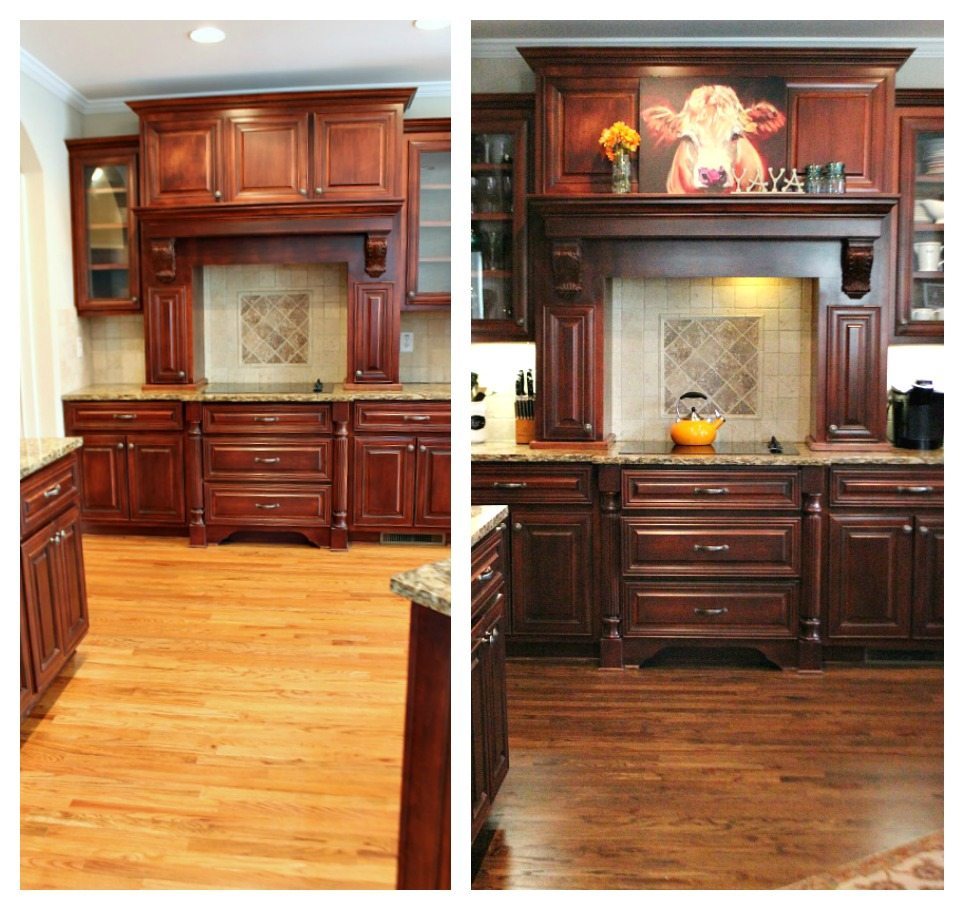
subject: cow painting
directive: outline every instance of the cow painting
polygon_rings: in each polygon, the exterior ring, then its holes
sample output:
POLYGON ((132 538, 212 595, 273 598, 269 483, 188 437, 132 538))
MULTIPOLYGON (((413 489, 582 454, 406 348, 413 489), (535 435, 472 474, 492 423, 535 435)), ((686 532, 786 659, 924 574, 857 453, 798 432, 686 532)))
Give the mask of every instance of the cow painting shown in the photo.
POLYGON ((703 85, 694 89, 678 112, 664 105, 648 107, 642 111, 642 119, 658 146, 679 142, 666 181, 666 188, 669 193, 726 192, 746 188, 765 177, 765 164, 750 138, 771 136, 784 126, 787 118, 772 104, 764 100, 745 108, 732 87, 720 85, 703 85))

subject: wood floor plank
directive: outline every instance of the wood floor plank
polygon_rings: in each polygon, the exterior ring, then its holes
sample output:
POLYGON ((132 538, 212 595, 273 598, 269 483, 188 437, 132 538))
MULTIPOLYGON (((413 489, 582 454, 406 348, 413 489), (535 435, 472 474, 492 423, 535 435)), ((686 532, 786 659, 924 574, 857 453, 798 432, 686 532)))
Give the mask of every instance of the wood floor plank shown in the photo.
POLYGON ((510 769, 490 816, 493 839, 472 886, 478 888, 771 889, 927 834, 943 826, 943 671, 935 667, 831 667, 820 677, 761 669, 665 668, 603 672, 588 664, 512 661, 508 666, 510 769))
POLYGON ((293 545, 237 543, 193 550, 181 539, 87 536, 84 540, 91 629, 74 660, 41 701, 21 730, 21 888, 96 889, 195 888, 393 888, 395 880, 409 615, 409 605, 388 590, 390 575, 446 556, 441 547, 356 545, 346 554, 293 545))

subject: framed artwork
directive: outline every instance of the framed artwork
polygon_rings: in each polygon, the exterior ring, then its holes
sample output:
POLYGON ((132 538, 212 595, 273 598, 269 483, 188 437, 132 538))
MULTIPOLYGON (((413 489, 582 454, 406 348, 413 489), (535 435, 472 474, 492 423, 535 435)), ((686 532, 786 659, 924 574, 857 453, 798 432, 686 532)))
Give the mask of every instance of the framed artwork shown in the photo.
POLYGON ((769 166, 777 172, 787 164, 786 124, 787 94, 786 80, 778 78, 746 78, 695 76, 641 78, 640 112, 641 128, 639 191, 643 193, 710 194, 729 193, 766 177, 769 166))

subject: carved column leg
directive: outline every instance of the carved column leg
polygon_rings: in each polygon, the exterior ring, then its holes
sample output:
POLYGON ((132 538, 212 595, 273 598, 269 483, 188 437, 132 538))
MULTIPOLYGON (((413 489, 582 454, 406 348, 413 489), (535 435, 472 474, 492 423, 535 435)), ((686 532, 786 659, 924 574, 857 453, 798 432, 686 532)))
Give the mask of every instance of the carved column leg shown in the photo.
POLYGON ((820 633, 823 520, 822 502, 823 494, 819 492, 808 492, 804 494, 803 519, 803 549, 801 602, 798 643, 798 667, 800 672, 822 672, 822 645, 820 633))
POLYGON ((597 585, 602 613, 602 637, 600 641, 600 667, 610 669, 623 669, 623 641, 620 634, 621 601, 620 594, 620 567, 619 562, 620 540, 619 488, 620 474, 617 466, 602 466, 599 473, 600 505, 600 540, 597 585))
POLYGON ((331 534, 330 545, 332 549, 348 549, 348 527, 347 523, 348 505, 348 470, 349 448, 348 427, 350 416, 350 402, 336 402, 333 406, 333 425, 334 429, 333 454, 331 534))
POLYGON ((187 422, 185 453, 185 475, 186 495, 189 523, 190 546, 207 546, 207 536, 204 518, 204 510, 202 461, 201 405, 197 402, 188 402, 185 406, 186 424, 187 422))

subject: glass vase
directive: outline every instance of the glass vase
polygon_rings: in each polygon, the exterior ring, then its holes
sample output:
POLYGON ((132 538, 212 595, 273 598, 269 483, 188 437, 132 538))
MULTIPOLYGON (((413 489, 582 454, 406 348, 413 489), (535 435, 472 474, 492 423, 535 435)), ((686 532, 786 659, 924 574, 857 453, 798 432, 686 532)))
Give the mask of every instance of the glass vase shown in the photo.
POLYGON ((625 148, 617 147, 614 151, 614 157, 612 163, 612 193, 629 193, 631 189, 631 166, 629 153, 625 148))

